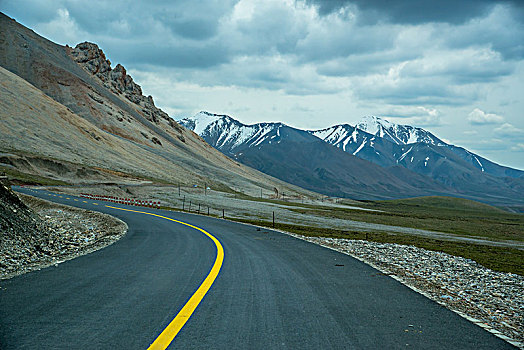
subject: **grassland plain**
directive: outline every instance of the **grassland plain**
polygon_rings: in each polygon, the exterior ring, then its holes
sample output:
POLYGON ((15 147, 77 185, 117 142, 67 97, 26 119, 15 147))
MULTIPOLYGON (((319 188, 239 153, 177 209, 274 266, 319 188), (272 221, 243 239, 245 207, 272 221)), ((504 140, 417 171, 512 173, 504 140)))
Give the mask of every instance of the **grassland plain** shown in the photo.
POLYGON ((363 211, 338 207, 331 208, 328 212, 320 208, 309 207, 292 209, 299 212, 328 217, 349 219, 359 221, 443 232, 459 235, 480 237, 498 240, 509 240, 524 241, 524 215, 516 213, 511 213, 489 205, 460 198, 444 197, 422 197, 418 198, 386 201, 372 201, 360 202, 359 206, 369 209, 375 209, 363 211))
MULTIPOLYGON (((388 201, 350 202, 351 206, 332 205, 328 207, 324 204, 318 205, 298 202, 242 197, 246 200, 253 200, 259 203, 285 206, 287 210, 310 217, 312 216, 324 219, 345 219, 370 223, 444 232, 459 237, 471 237, 496 241, 505 241, 524 242, 524 215, 510 212, 485 204, 464 199, 448 197, 425 197, 388 201)), ((508 272, 524 275, 524 253, 522 249, 452 241, 444 239, 423 237, 399 232, 354 230, 327 226, 322 227, 292 223, 273 222, 260 216, 242 217, 235 215, 227 218, 237 221, 277 229, 310 237, 326 237, 365 240, 382 243, 392 243, 409 245, 471 259, 495 271, 508 272)))
MULTIPOLYGON (((486 267, 496 271, 515 273, 524 276, 524 251, 514 248, 496 247, 485 245, 449 241, 396 233, 349 231, 326 228, 320 228, 289 224, 275 223, 274 228, 285 231, 309 237, 318 237, 341 238, 359 240, 364 240, 381 243, 393 243, 405 245, 411 245, 429 250, 445 252, 451 255, 464 257, 475 261, 486 267)), ((256 220, 233 218, 233 220, 245 223, 272 228, 273 226, 272 222, 260 220, 256 220)))

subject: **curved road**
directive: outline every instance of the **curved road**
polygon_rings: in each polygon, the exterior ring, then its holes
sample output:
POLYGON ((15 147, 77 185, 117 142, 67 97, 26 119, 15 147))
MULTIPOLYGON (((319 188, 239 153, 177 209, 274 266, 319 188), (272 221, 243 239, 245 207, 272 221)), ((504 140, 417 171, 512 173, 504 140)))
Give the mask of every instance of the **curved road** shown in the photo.
POLYGON ((218 277, 196 310, 171 344, 170 348, 191 349, 398 349, 402 348, 431 349, 513 349, 511 345, 363 263, 348 256, 280 233, 208 217, 98 202, 54 197, 43 191, 31 192, 27 188, 20 191, 58 202, 107 213, 126 221, 130 228, 126 236, 114 244, 101 250, 58 265, 0 282, 0 349, 146 349, 173 319, 201 284, 215 262, 217 250, 211 239, 195 229, 158 217, 108 208, 107 205, 155 213, 200 227, 218 239, 224 248, 224 261, 218 277))

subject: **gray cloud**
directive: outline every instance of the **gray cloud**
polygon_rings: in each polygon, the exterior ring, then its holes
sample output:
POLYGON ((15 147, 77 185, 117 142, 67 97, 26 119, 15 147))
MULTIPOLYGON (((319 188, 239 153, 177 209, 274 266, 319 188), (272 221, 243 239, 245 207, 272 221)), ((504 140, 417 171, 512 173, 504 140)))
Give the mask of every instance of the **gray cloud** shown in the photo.
POLYGON ((150 2, 115 0, 110 2, 99 0, 93 0, 85 2, 58 0, 53 4, 57 7, 67 8, 71 16, 78 24, 81 29, 94 34, 106 34, 111 30, 110 23, 124 21, 129 25, 129 34, 138 37, 148 36, 163 28, 169 29, 172 34, 188 39, 201 40, 211 37, 217 32, 220 18, 229 12, 236 1, 220 1, 198 2, 185 0, 169 1, 156 1, 150 2))
POLYGON ((460 85, 482 82, 492 82, 511 74, 515 68, 514 62, 508 62, 492 52, 488 49, 465 49, 461 50, 435 53, 435 55, 429 54, 422 58, 408 61, 402 66, 401 73, 405 78, 432 78, 437 77, 441 78, 446 77, 452 83, 460 85))
POLYGON ((469 150, 480 151, 506 151, 511 147, 502 140, 497 138, 493 138, 478 140, 478 138, 474 138, 473 140, 457 140, 459 144, 466 144, 469 150))
POLYGON ((382 109, 378 114, 390 120, 399 122, 401 124, 407 124, 425 127, 434 127, 442 125, 441 114, 437 109, 420 106, 389 106, 382 109))
POLYGON ((345 57, 385 51, 393 48, 395 39, 399 29, 395 28, 379 26, 358 26, 353 22, 349 22, 339 19, 335 19, 330 23, 321 28, 316 28, 308 33, 308 36, 299 42, 297 46, 296 53, 305 61, 318 61, 320 62, 340 57, 345 57))
POLYGON ((217 31, 218 23, 216 22, 211 22, 211 23, 204 19, 200 18, 196 19, 177 19, 172 21, 169 27, 177 34, 183 37, 192 39, 197 40, 204 40, 216 35, 217 31))
POLYGON ((521 139, 524 139, 523 134, 524 136, 524 130, 520 129, 509 123, 504 123, 499 127, 495 129, 494 130, 494 131, 497 135, 509 137, 513 137, 521 139))
MULTIPOLYGON (((448 118, 460 115, 468 127, 468 114, 477 107, 504 115, 504 121, 518 130, 524 130, 519 113, 524 107, 522 100, 516 92, 524 89, 524 4, 518 1, 467 0, 463 1, 408 1, 364 0, 344 1, 298 0, 294 2, 276 0, 258 1, 235 0, 221 1, 163 0, 146 2, 117 0, 110 2, 98 0, 83 2, 72 0, 41 1, 37 0, 2 0, 3 11, 51 40, 72 45, 82 41, 97 42, 112 62, 121 63, 129 70, 140 71, 145 91, 154 91, 172 112, 197 110, 205 107, 211 99, 217 107, 230 89, 239 97, 235 107, 239 113, 254 114, 264 108, 257 96, 264 94, 269 114, 274 100, 278 100, 278 110, 294 116, 314 110, 328 122, 331 115, 338 115, 336 122, 345 122, 341 116, 378 111, 389 117, 401 118, 418 125, 446 127, 453 124, 448 118), (192 92, 185 93, 183 101, 169 101, 180 97, 188 86, 192 92), (219 99, 212 99, 209 90, 221 94, 219 99), (155 86, 161 78, 166 88, 155 86), (167 84, 164 79, 175 81, 173 85, 167 84), (164 89, 180 89, 172 93, 164 89), (432 114, 436 110, 449 112, 432 114)), ((515 130, 502 125, 497 134, 515 135, 515 130)), ((316 128, 324 119, 315 121, 316 128)))
POLYGON ((501 116, 493 113, 487 113, 478 108, 476 108, 471 112, 470 112, 468 116, 468 120, 471 124, 478 125, 498 124, 502 123, 505 119, 501 116))
MULTIPOLYGON (((439 39, 437 35, 441 38, 446 38, 445 45, 453 49, 476 46, 482 46, 489 47, 493 50, 502 54, 505 59, 518 59, 524 57, 524 16, 516 16, 515 8, 502 4, 493 7, 493 11, 483 18, 474 20, 462 26, 440 26, 439 31, 436 35, 435 40, 439 39)), ((524 10, 520 10, 524 13, 524 10)))
POLYGON ((229 51, 217 42, 206 45, 192 45, 188 43, 174 43, 162 45, 161 43, 144 41, 146 42, 138 42, 131 45, 127 42, 117 42, 112 46, 113 50, 109 51, 109 53, 114 50, 117 55, 119 62, 124 62, 127 64, 166 67, 205 69, 230 61, 229 51))
POLYGON ((319 74, 327 76, 363 76, 373 74, 386 73, 390 69, 391 65, 406 61, 409 61, 421 58, 420 53, 411 51, 405 52, 394 50, 381 51, 380 55, 375 53, 361 54, 357 54, 346 57, 340 57, 332 59, 327 59, 316 64, 316 69, 319 74))
MULTIPOLYGON (((469 20, 486 15, 496 2, 488 0, 465 0, 461 1, 449 0, 442 0, 438 1, 430 0, 420 0, 415 2, 410 0, 391 1, 387 0, 307 0, 306 2, 317 6, 321 15, 328 15, 341 9, 347 6, 356 6, 361 13, 360 16, 376 21, 380 19, 389 21, 393 23, 406 24, 418 24, 430 22, 442 22, 454 24, 461 24, 469 20)), ((515 8, 517 12, 521 12, 523 6, 517 1, 499 1, 499 3, 506 4, 515 8)))
MULTIPOLYGON (((36 23, 47 21, 52 18, 56 15, 56 6, 47 2, 39 1, 30 4, 30 6, 24 10, 23 16, 16 16, 17 21, 18 21, 25 25, 30 27, 36 23)), ((1 11, 7 14, 20 14, 20 2, 13 0, 3 0, 0 2, 1 6, 1 11)))
POLYGON ((425 79, 407 79, 398 84, 371 84, 367 83, 354 89, 357 95, 360 99, 368 99, 382 102, 393 105, 418 106, 439 106, 443 105, 454 106, 459 106, 466 105, 478 99, 478 92, 467 88, 463 89, 447 85, 441 82, 429 82, 425 79))

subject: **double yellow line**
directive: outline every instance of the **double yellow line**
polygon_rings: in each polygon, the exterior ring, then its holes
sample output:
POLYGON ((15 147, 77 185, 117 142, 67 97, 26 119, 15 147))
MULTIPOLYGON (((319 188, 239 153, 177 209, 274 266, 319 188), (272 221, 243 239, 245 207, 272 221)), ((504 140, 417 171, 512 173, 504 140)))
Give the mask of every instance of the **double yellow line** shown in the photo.
POLYGON ((160 215, 152 213, 121 208, 106 205, 106 207, 119 210, 137 213, 144 214, 161 218, 187 226, 199 231, 211 239, 215 244, 217 251, 216 259, 208 275, 196 291, 187 302, 175 317, 149 347, 148 349, 166 349, 176 336, 191 316, 210 288, 218 275, 222 265, 224 257, 224 251, 220 242, 212 235, 206 231, 196 226, 180 221, 160 215))

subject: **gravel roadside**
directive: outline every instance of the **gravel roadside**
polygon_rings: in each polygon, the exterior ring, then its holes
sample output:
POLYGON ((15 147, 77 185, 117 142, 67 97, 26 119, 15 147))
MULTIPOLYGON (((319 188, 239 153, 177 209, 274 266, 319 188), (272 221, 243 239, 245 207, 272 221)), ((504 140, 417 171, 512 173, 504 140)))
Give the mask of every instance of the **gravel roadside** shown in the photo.
POLYGON ((440 252, 430 251, 412 246, 356 240, 312 237, 307 237, 288 233, 292 236, 348 254, 378 269, 384 275, 388 275, 420 293, 454 311, 473 322, 524 350, 524 277, 516 274, 497 272, 486 268, 474 261, 440 252))
POLYGON ((36 234, 21 236, 5 235, 2 242, 4 248, 0 257, 0 279, 7 279, 27 272, 41 269, 53 265, 87 254, 105 247, 120 239, 127 231, 127 225, 122 221, 109 215, 63 205, 26 195, 18 194, 23 203, 27 205, 38 217, 36 221, 36 234))
MULTIPOLYGON (((472 260, 410 246, 387 244, 358 240, 306 237, 288 233, 293 236, 348 254, 378 269, 382 275, 388 275, 495 334, 509 341, 518 347, 524 349, 524 277, 515 274, 496 272, 486 268, 472 260)), ((24 202, 54 228, 54 234, 64 238, 60 241, 58 249, 53 249, 46 255, 34 261, 15 261, 15 267, 20 266, 17 271, 5 271, 0 260, 0 278, 5 278, 54 264, 101 248, 117 240, 126 232, 127 226, 119 220, 104 214, 64 206, 27 196, 23 196, 24 202)), ((206 199, 209 204, 225 204, 223 198, 215 198, 211 195, 206 199)), ((229 210, 235 212, 238 207, 230 204, 244 200, 228 199, 229 210)), ((279 206, 264 203, 268 210, 275 210, 279 206)), ((186 206, 191 198, 197 202, 197 198, 187 197, 186 206)), ((285 208, 280 207, 281 215, 285 208)))

